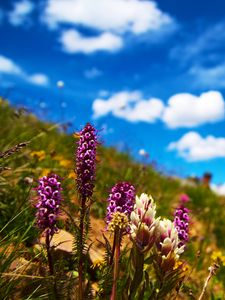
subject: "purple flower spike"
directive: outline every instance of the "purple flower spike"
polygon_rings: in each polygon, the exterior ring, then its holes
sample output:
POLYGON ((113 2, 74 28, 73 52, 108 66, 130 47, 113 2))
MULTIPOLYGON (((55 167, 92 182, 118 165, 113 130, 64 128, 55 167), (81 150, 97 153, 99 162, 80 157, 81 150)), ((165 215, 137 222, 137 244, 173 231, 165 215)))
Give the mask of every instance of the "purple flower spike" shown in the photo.
POLYGON ((189 214, 189 210, 190 209, 186 208, 182 203, 176 210, 174 214, 174 225, 176 228, 178 233, 179 241, 180 239, 179 247, 185 245, 186 245, 187 241, 188 241, 189 223, 189 218, 190 220, 189 214))
POLYGON ((111 192, 108 199, 108 203, 106 221, 108 225, 110 223, 112 219, 112 215, 116 212, 124 213, 128 218, 129 220, 130 216, 130 215, 133 210, 135 198, 135 190, 134 186, 127 182, 120 182, 115 185, 111 190, 111 192))
POLYGON ((79 138, 77 151, 76 156, 76 161, 77 187, 79 192, 83 198, 90 197, 92 196, 93 192, 95 176, 96 162, 96 151, 98 142, 97 139, 96 129, 91 125, 88 122, 82 131, 79 134, 80 138, 79 138))
POLYGON ((48 231, 49 235, 53 236, 58 230, 56 223, 57 217, 60 211, 60 204, 62 199, 61 196, 61 190, 62 190, 59 176, 55 174, 45 176, 39 179, 39 185, 37 188, 38 198, 38 202, 35 206, 37 209, 36 218, 36 222, 39 228, 44 231, 48 231))

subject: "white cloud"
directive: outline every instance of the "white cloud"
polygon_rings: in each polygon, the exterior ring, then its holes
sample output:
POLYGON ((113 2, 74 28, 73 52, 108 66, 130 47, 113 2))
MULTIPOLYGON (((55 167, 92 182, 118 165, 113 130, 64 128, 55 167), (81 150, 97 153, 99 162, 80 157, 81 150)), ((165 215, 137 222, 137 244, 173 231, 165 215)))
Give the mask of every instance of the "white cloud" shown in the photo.
POLYGON ((19 75, 23 74, 23 72, 21 68, 15 63, 10 59, 4 56, 0 55, 0 73, 16 74, 19 75))
MULTIPOLYGON (((184 41, 174 48, 171 49, 170 54, 170 58, 178 60, 183 64, 192 62, 198 63, 206 58, 207 60, 212 59, 212 60, 220 58, 217 55, 218 50, 224 47, 223 41, 225 37, 225 22, 223 21, 207 28, 202 32, 202 30, 196 34, 191 37, 191 39, 184 41)), ((220 51, 222 58, 223 56, 223 51, 220 51)))
POLYGON ((63 46, 64 51, 68 53, 74 53, 81 52, 86 54, 90 54, 97 51, 106 51, 113 52, 118 50, 122 47, 123 43, 122 39, 118 36, 109 32, 105 32, 95 37, 86 37, 81 35, 77 30, 71 29, 63 32, 61 36, 60 40, 63 46))
POLYGON ((99 99, 95 99, 92 106, 94 113, 94 117, 97 118, 104 116, 111 113, 115 116, 126 120, 132 122, 137 122, 142 121, 150 123, 154 122, 161 117, 162 112, 164 107, 162 102, 160 99, 152 98, 146 100, 142 98, 142 94, 138 91, 132 92, 123 91, 115 94, 107 100, 99 99))
POLYGON ((225 103, 221 93, 214 91, 210 91, 202 94, 198 97, 191 94, 176 94, 170 98, 166 104, 163 103, 161 99, 151 98, 147 100, 143 98, 141 92, 129 92, 123 91, 114 94, 106 100, 101 99, 108 96, 99 95, 99 98, 95 99, 93 103, 94 118, 99 118, 111 113, 115 116, 122 118, 128 121, 135 122, 141 121, 151 123, 155 122, 158 119, 165 123, 170 129, 185 127, 187 128, 196 127, 206 123, 213 123, 224 119, 225 115, 225 103))
POLYGON ((32 75, 28 76, 27 77, 27 81, 33 84, 43 86, 47 86, 49 84, 49 80, 47 76, 44 74, 39 73, 35 74, 32 75))
POLYGON ((94 67, 90 69, 89 69, 84 72, 84 76, 89 79, 91 79, 101 76, 103 74, 102 71, 94 67))
POLYGON ((218 185, 214 184, 210 184, 212 185, 210 186, 213 191, 217 194, 221 196, 225 196, 225 183, 223 184, 218 185))
POLYGON ((224 88, 225 86, 225 63, 210 67, 205 67, 198 65, 196 65, 190 68, 189 73, 189 74, 194 76, 194 78, 193 82, 195 86, 198 86, 210 88, 224 88))
POLYGON ((217 158, 225 158, 225 138, 221 137, 218 138, 210 135, 204 138, 196 132, 192 131, 187 133, 176 142, 171 142, 168 146, 168 151, 176 150, 181 158, 182 157, 188 161, 202 161, 217 158))
POLYGON ((175 47, 170 51, 170 58, 179 62, 182 67, 186 66, 188 75, 191 75, 190 81, 193 88, 200 87, 211 89, 224 88, 225 86, 225 61, 224 56, 225 46, 224 42, 225 36, 225 20, 224 20, 205 28, 202 32, 202 28, 196 34, 196 30, 191 37, 187 39, 184 34, 185 39, 175 47))
POLYGON ((33 84, 38 85, 44 86, 48 85, 49 81, 48 77, 44 74, 38 73, 31 75, 30 75, 11 59, 4 56, 0 55, 0 73, 7 74, 15 75, 28 82, 33 84))
POLYGON ((28 18, 29 16, 32 12, 34 8, 34 4, 30 1, 26 0, 22 0, 22 1, 14 3, 14 7, 12 11, 9 14, 9 21, 12 25, 17 26, 21 25, 28 21, 28 18))
POLYGON ((146 32, 150 30, 154 31, 158 30, 162 27, 173 23, 172 18, 167 14, 163 12, 159 9, 154 1, 146 1, 132 0, 130 1, 124 0, 53 0, 48 0, 45 8, 43 20, 51 27, 55 27, 60 24, 80 25, 102 31, 111 31, 119 33, 131 32, 135 34, 138 34, 146 32))
POLYGON ((177 94, 173 96, 169 99, 162 118, 166 125, 170 128, 186 127, 189 128, 201 125, 205 123, 213 123, 218 121, 224 119, 225 113, 225 105, 223 97, 220 92, 214 91, 210 91, 202 94, 198 97, 191 94, 177 94))

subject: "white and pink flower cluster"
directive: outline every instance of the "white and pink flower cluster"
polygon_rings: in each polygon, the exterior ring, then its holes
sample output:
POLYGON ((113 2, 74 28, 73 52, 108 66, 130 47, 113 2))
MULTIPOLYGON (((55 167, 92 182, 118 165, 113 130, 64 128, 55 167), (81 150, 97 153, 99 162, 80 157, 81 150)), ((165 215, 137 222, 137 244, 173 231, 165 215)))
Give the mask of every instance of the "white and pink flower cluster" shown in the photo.
POLYGON ((157 251, 160 255, 163 261, 172 259, 174 262, 178 259, 180 255, 184 250, 184 245, 180 243, 179 233, 174 223, 168 219, 156 218, 156 206, 152 197, 144 193, 142 193, 140 197, 136 196, 136 200, 134 206, 134 208, 130 216, 130 234, 132 239, 138 247, 140 251, 145 252, 149 250, 154 246, 157 251))

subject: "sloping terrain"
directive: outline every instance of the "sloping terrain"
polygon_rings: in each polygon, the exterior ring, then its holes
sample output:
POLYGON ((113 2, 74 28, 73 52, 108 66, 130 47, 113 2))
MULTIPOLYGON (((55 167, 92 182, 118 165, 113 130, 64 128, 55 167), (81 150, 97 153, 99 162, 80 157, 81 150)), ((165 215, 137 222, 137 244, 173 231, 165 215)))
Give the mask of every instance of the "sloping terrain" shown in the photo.
MULTIPOLYGON (((3 242, 1 249, 5 247, 5 241, 12 245, 10 238, 15 230, 19 241, 17 245, 12 246, 15 251, 19 252, 34 245, 38 237, 38 233, 34 226, 34 210, 32 204, 35 194, 33 190, 39 177, 52 172, 56 173, 63 178, 64 212, 61 217, 60 227, 67 231, 71 231, 68 215, 72 219, 76 220, 79 205, 76 192, 74 168, 76 141, 76 136, 67 134, 56 124, 44 123, 22 109, 16 109, 10 106, 7 101, 0 98, 0 149, 2 156, 0 160, 0 229, 0 236, 3 242), (21 213, 21 217, 17 217, 12 222, 11 219, 21 213), (12 150, 4 155, 8 149, 12 150), (25 228, 29 228, 26 233, 25 228)), ((144 192, 152 195, 156 202, 158 215, 173 219, 173 212, 178 203, 180 194, 186 193, 191 199, 187 205, 191 211, 191 224, 189 245, 183 257, 187 260, 189 268, 189 278, 187 282, 187 294, 180 299, 196 299, 194 295, 198 294, 208 273, 208 267, 212 264, 213 258, 220 263, 220 268, 208 288, 208 296, 213 295, 211 299, 222 299, 225 280, 225 241, 224 237, 225 227, 225 199, 216 195, 207 187, 202 184, 186 184, 180 179, 162 175, 150 165, 137 163, 127 153, 119 153, 115 148, 108 148, 100 144, 98 152, 98 160, 95 190, 91 214, 93 227, 92 235, 99 237, 102 231, 97 228, 103 228, 108 194, 110 187, 119 181, 129 181, 135 186, 137 194, 144 192)), ((96 245, 96 258, 100 255, 96 245)), ((5 273, 6 266, 0 270, 5 273)))

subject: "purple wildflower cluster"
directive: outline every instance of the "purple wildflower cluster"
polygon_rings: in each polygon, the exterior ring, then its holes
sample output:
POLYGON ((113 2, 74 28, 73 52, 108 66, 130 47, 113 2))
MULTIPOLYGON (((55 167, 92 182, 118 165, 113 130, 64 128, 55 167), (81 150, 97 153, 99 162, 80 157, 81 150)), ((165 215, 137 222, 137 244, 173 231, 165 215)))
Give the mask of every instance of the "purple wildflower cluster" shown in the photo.
POLYGON ((135 190, 134 186, 127 182, 120 182, 113 186, 110 193, 108 200, 107 214, 106 219, 107 224, 109 224, 112 219, 112 214, 116 212, 124 213, 129 219, 131 213, 133 210, 135 198, 135 190))
POLYGON ((186 244, 188 240, 189 222, 189 210, 190 209, 186 208, 182 203, 176 210, 174 214, 174 224, 177 230, 179 239, 180 240, 179 244, 179 248, 180 247, 186 244))
POLYGON ((47 231, 51 236, 58 231, 56 224, 56 220, 59 213, 59 207, 62 199, 61 196, 61 190, 62 190, 59 176, 55 174, 45 176, 39 179, 39 185, 37 188, 38 198, 38 202, 35 206, 37 209, 36 218, 38 227, 42 230, 47 231))
POLYGON ((93 192, 95 176, 96 160, 96 149, 98 144, 96 130, 91 124, 87 123, 85 127, 81 130, 79 134, 80 138, 79 138, 77 151, 76 155, 76 159, 77 187, 79 192, 84 198, 92 196, 93 192))

